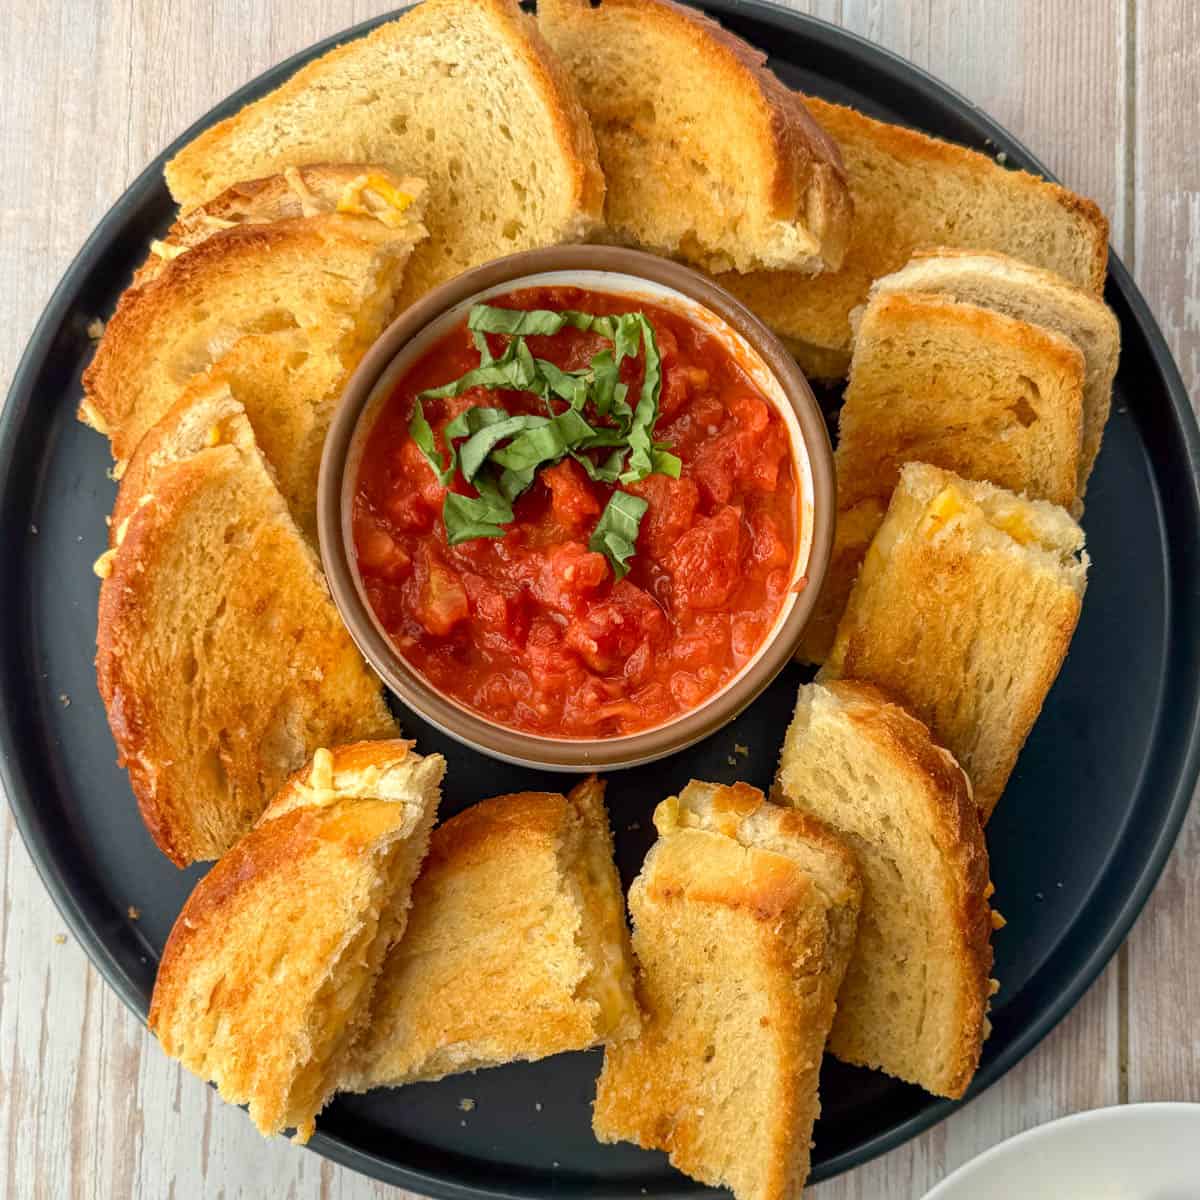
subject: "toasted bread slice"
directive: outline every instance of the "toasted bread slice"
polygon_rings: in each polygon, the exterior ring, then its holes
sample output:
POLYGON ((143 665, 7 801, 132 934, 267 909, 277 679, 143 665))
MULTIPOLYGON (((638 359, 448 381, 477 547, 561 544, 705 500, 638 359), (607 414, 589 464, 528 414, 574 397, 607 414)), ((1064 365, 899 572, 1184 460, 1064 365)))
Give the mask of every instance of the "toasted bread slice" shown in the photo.
POLYGON ((379 162, 426 179, 436 199, 427 216, 431 239, 417 251, 405 282, 405 304, 431 287, 483 261, 530 247, 584 239, 601 218, 604 186, 587 117, 532 20, 511 0, 426 0, 399 18, 305 66, 277 90, 200 135, 169 162, 165 174, 172 193, 186 211, 238 181, 321 160, 379 162))
POLYGON ((1078 286, 1101 293, 1107 269, 1108 222, 1093 202, 1028 173, 1007 169, 985 155, 894 125, 877 121, 849 108, 806 96, 809 111, 840 147, 854 204, 854 231, 841 269, 818 276, 770 272, 722 276, 720 282, 734 292, 787 341, 805 371, 815 378, 836 379, 846 375, 853 338, 849 314, 866 300, 872 281, 901 268, 917 249, 945 246, 994 250, 1055 272, 1078 286))
POLYGON ((942 1096, 961 1097, 975 1072, 986 1032, 992 958, 988 854, 967 777, 949 753, 934 744, 925 726, 869 684, 836 681, 802 687, 782 752, 775 798, 823 820, 854 848, 865 881, 857 942, 841 988, 828 1048, 844 1061, 881 1069, 942 1096))
POLYGON ((968 772, 983 820, 991 814, 1066 655, 1079 615, 1089 562, 1081 529, 1066 511, 1042 501, 1032 501, 986 483, 970 482, 926 464, 905 465, 883 522, 873 540, 837 632, 834 647, 819 679, 850 678, 877 683, 920 719, 968 772))
POLYGON ((709 270, 787 268, 810 272, 841 265, 850 233, 852 207, 837 147, 812 119, 800 99, 765 67, 766 56, 697 12, 663 0, 539 0, 538 25, 569 73, 593 124, 607 186, 604 212, 609 232, 618 239, 664 254, 684 257, 709 270))
POLYGON ((654 820, 660 834, 630 892, 644 1029, 638 1038, 607 1046, 592 1123, 600 1141, 626 1140, 668 1152, 674 1166, 705 1183, 730 1187, 738 1200, 789 1200, 799 1195, 809 1169, 812 1125, 819 1111, 818 1074, 839 988, 852 950, 862 890, 852 852, 820 822, 802 813, 767 803, 759 791, 740 783, 732 788, 694 782, 658 807, 654 820))
POLYGON ((326 163, 286 168, 278 174, 235 183, 208 202, 180 214, 164 237, 152 243, 149 258, 135 274, 131 286, 143 286, 158 276, 169 263, 217 233, 247 225, 259 225, 336 213, 374 218, 373 222, 354 223, 362 234, 384 243, 399 239, 414 245, 428 236, 420 218, 424 212, 426 187, 424 180, 398 176, 380 164, 326 163))
POLYGON ((458 814, 434 831, 428 860, 416 886, 408 933, 387 959, 365 1035, 350 1056, 341 1086, 348 1091, 398 1085, 520 1060, 532 1060, 637 1034, 639 1023, 623 900, 603 798, 603 784, 593 778, 577 786, 568 796, 531 792, 488 799, 458 814))
POLYGON ((1084 360, 1082 444, 1076 492, 1082 498, 1102 440, 1111 405, 1112 387, 1119 360, 1120 328, 1115 315, 1093 291, 1075 285, 1060 276, 999 253, 941 248, 917 253, 903 269, 874 282, 872 296, 896 292, 940 293, 1062 334, 1081 350, 1084 360))
MULTIPOLYGON (((369 214, 329 211, 268 221, 246 220, 192 239, 185 233, 142 269, 143 285, 125 291, 83 378, 85 392, 79 417, 109 437, 119 474, 146 432, 176 403, 191 380, 214 364, 245 335, 287 332, 303 334, 308 354, 330 361, 330 370, 351 371, 393 313, 395 296, 415 241, 423 235, 418 204, 398 215, 393 207, 369 214)), ((265 187, 283 188, 283 182, 266 180, 265 187)))
POLYGON ((294 525, 241 409, 226 388, 217 388, 172 417, 172 428, 157 431, 153 448, 161 457, 154 470, 130 469, 139 495, 119 499, 118 541, 97 566, 102 575, 97 634, 97 675, 112 731, 148 828, 162 850, 179 865, 218 857, 249 829, 281 784, 319 746, 396 734, 376 677, 365 666, 331 602, 316 556, 294 525))
POLYGON ((881 519, 904 462, 920 460, 1071 508, 1076 499, 1085 375, 1084 358, 1074 343, 1049 329, 939 295, 885 291, 872 298, 862 313, 840 421, 836 455, 838 522, 833 555, 814 616, 804 634, 803 656, 820 663, 828 652, 860 562, 881 519))
POLYGON ((1081 439, 1084 357, 1072 341, 1037 325, 946 297, 907 292, 885 292, 873 299, 862 314, 839 426, 838 454, 839 508, 846 511, 865 499, 888 499, 905 461, 926 461, 1067 507, 1075 500, 1081 439))
POLYGON ((311 764, 289 780, 259 821, 197 885, 176 922, 160 963, 148 1023, 167 1053, 201 1078, 215 1083, 226 1102, 248 1105, 253 1123, 267 1137, 293 1127, 301 1143, 312 1135, 316 1116, 334 1090, 342 1055, 359 1030, 387 949, 404 931, 411 887, 426 849, 445 764, 440 756, 421 758, 403 741, 382 741, 318 750, 311 764))
POLYGON ((205 418, 204 397, 226 389, 245 411, 257 443, 270 466, 292 516, 313 547, 317 546, 316 495, 324 438, 349 374, 339 356, 314 353, 305 333, 291 329, 281 332, 249 335, 238 340, 212 367, 193 378, 168 414, 146 433, 125 471, 110 522, 110 543, 114 545, 124 522, 150 488, 148 481, 163 461, 199 449, 208 431, 201 428, 181 437, 181 429, 205 418))

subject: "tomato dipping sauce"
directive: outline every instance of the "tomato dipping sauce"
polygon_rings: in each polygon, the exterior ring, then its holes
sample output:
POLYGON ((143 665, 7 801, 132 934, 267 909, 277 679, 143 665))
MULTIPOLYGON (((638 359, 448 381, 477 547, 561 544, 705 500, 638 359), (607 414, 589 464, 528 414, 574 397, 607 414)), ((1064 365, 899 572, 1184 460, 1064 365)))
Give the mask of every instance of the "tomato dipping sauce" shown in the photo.
MULTIPOLYGON (((451 546, 442 514, 447 488, 410 430, 419 393, 448 384, 480 365, 481 354, 465 320, 435 343, 398 381, 367 437, 356 482, 353 509, 353 551, 369 603, 400 654, 444 694, 498 724, 547 737, 614 738, 659 726, 699 706, 732 679, 764 643, 789 595, 800 537, 800 506, 788 432, 783 418, 721 338, 679 312, 637 298, 571 287, 516 290, 487 302, 497 308, 611 315, 642 312, 653 328, 662 365, 655 439, 678 457, 679 478, 657 472, 628 484, 596 481, 572 456, 544 466, 512 505, 513 520, 502 537, 476 537, 451 546), (615 489, 646 501, 626 575, 588 543, 615 489)), ((568 404, 521 391, 475 387, 457 396, 420 402, 438 449, 446 458, 445 425, 472 406, 502 407, 511 415, 560 413, 568 404)), ((566 371, 580 371, 612 343, 596 333, 569 326, 552 335, 526 337, 533 355, 566 371)), ((619 377, 633 402, 644 380, 645 353, 620 360, 619 377)), ((504 335, 487 333, 490 352, 500 356, 508 342, 504 335)), ((449 490, 474 494, 456 468, 449 490)))

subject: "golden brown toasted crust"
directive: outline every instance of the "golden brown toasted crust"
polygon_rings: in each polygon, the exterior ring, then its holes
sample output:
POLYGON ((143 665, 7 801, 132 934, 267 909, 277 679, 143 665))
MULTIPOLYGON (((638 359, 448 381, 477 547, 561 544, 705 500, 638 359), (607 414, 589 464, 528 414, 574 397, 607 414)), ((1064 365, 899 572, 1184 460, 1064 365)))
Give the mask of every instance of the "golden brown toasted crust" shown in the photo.
POLYGON ((343 1073, 342 1088, 356 1091, 401 1084, 589 1047, 634 1033, 639 1027, 623 901, 603 799, 603 784, 592 777, 569 794, 527 792, 493 798, 466 809, 434 831, 428 858, 414 892, 410 931, 386 963, 368 1029, 343 1073))
POLYGON ((179 431, 206 396, 225 390, 242 406, 294 520, 313 546, 317 547, 316 504, 320 460, 327 428, 351 371, 341 358, 318 351, 303 331, 289 329, 240 337, 218 361, 191 380, 176 403, 143 437, 121 476, 122 483, 109 524, 110 545, 115 545, 124 521, 150 489, 149 480, 162 461, 179 456, 179 431))
POLYGON ((838 988, 852 947, 859 895, 858 871, 847 848, 819 820, 766 803, 761 792, 742 784, 725 787, 694 782, 655 810, 660 835, 630 892, 644 1026, 638 1039, 608 1046, 594 1109, 593 1130, 601 1141, 627 1140, 669 1153, 673 1165, 705 1183, 730 1186, 739 1200, 781 1200, 799 1195, 809 1167, 809 1138, 818 1109, 817 1078, 838 988))
POLYGON ((134 275, 130 287, 143 287, 161 274, 166 264, 214 235, 241 225, 294 221, 333 214, 360 235, 386 241, 399 236, 394 231, 405 225, 414 245, 426 235, 419 218, 424 208, 425 183, 419 179, 398 177, 382 164, 319 163, 293 168, 279 174, 235 183, 207 202, 179 215, 163 238, 153 243, 149 257, 134 275), (362 189, 370 180, 392 190, 392 197, 404 205, 397 210, 390 201, 372 192, 373 206, 361 202, 362 189))
POLYGON ((576 96, 537 32, 536 23, 511 0, 426 0, 370 34, 339 47, 305 67, 275 91, 197 137, 167 165, 166 176, 173 194, 186 211, 238 180, 323 158, 361 156, 425 178, 438 199, 426 214, 430 237, 415 253, 405 277, 402 304, 408 304, 435 285, 477 264, 524 248, 585 239, 602 220, 604 185, 591 128, 576 96), (512 163, 537 156, 539 172, 511 171, 512 163))
MULTIPOLYGON (((239 226, 214 233, 165 265, 147 284, 124 292, 93 358, 83 375, 84 396, 79 417, 109 437, 114 457, 123 467, 146 432, 178 399, 191 376, 207 368, 219 355, 210 338, 184 354, 190 314, 198 310, 211 322, 210 304, 235 281, 251 280, 258 274, 269 275, 272 264, 282 256, 315 264, 343 255, 363 262, 363 242, 354 219, 335 214, 317 220, 297 219, 239 226), (177 372, 168 389, 148 392, 144 369, 146 356, 169 347, 175 348, 165 368, 177 372), (189 357, 187 365, 175 358, 189 357)), ((367 330, 360 327, 358 314, 336 313, 331 307, 324 310, 326 350, 352 365, 365 348, 364 338, 373 339, 385 314, 367 330)), ((396 262, 380 247, 365 256, 371 264, 367 285, 373 291, 382 276, 402 271, 407 252, 396 262)), ((283 329, 301 323, 283 311, 288 300, 263 316, 283 329)), ((329 281, 337 293, 361 303, 357 281, 329 281)), ((296 296, 296 303, 309 309, 323 304, 319 297, 296 296)), ((265 328, 233 330, 233 338, 245 332, 271 332, 272 324, 265 328)), ((372 218, 357 218, 373 225, 372 218)))
POLYGON ((805 873, 814 879, 829 904, 856 913, 861 899, 861 880, 855 853, 828 823, 802 809, 769 800, 760 789, 740 781, 730 785, 714 784, 692 779, 677 797, 669 797, 656 808, 653 819, 661 837, 688 827, 719 833, 744 845, 787 857, 800 864, 805 873))
MULTIPOLYGON (((1068 507, 1076 497, 1082 408, 1083 360, 1078 347, 1060 334, 988 309, 939 296, 916 293, 891 293, 877 297, 864 314, 839 427, 839 508, 849 508, 868 498, 886 500, 893 490, 903 462, 918 459, 1068 507), (884 403, 889 379, 861 380, 863 402, 860 417, 858 355, 863 342, 892 338, 932 339, 937 336, 959 344, 964 363, 961 425, 949 414, 931 429, 923 428, 916 414, 907 428, 888 432, 903 443, 891 446, 874 433, 866 404, 884 403), (967 391, 972 384, 981 393, 996 380, 974 377, 974 359, 983 352, 990 354, 1019 381, 1021 368, 1036 379, 1034 427, 1044 427, 1052 452, 1041 462, 1028 453, 1001 457, 992 443, 1006 431, 1014 441, 1028 428, 1016 415, 1010 415, 1010 430, 972 431, 968 417, 980 400, 967 391), (1041 393, 1051 393, 1051 384, 1058 384, 1054 404, 1042 402, 1041 393)), ((898 371, 891 378, 902 399, 907 380, 898 371)), ((941 369, 948 373, 956 367, 948 352, 941 369)), ((931 351, 931 358, 941 354, 942 346, 931 351)))
POLYGON ((838 518, 834 549, 815 612, 802 638, 801 653, 809 661, 824 662, 859 567, 905 462, 919 460, 1069 507, 1075 504, 1081 457, 1085 378, 1085 360, 1075 343, 1048 328, 938 294, 888 290, 875 293, 861 315, 843 408, 836 454, 838 518))
POLYGON ((314 555, 295 528, 256 448, 246 420, 227 394, 197 398, 196 430, 214 429, 217 444, 180 443, 179 455, 145 470, 138 463, 118 500, 119 521, 100 592, 97 633, 97 680, 122 765, 126 768, 145 823, 160 848, 178 865, 216 858, 253 824, 285 776, 319 744, 351 738, 393 736, 396 727, 383 701, 378 682, 367 669, 334 610, 314 555))
MULTIPOLYGON (((670 835, 644 884, 643 897, 651 901, 689 901, 720 905, 737 912, 769 930, 803 904, 816 902, 816 889, 810 877, 784 856, 768 852, 729 854, 723 840, 725 835, 704 830, 686 829, 670 835), (700 854, 717 855, 722 868, 734 863, 742 864, 737 871, 697 870, 694 859, 700 854), (693 841, 692 834, 702 835, 693 841), (670 836, 678 839, 671 845, 670 836)), ((779 949, 772 945, 772 962, 779 949)))
POLYGON ((1082 531, 1064 510, 1022 498, 985 483, 971 482, 926 464, 907 464, 847 605, 820 679, 853 678, 877 683, 928 726, 936 738, 952 752, 969 775, 983 821, 990 816, 1068 650, 1079 617, 1088 563, 1082 531), (953 495, 955 509, 948 517, 936 511, 940 498, 953 495))
POLYGON ((1075 285, 1058 274, 993 251, 939 247, 918 251, 902 270, 874 282, 872 293, 901 290, 943 294, 1042 326, 1073 341, 1083 353, 1085 369, 1083 396, 1083 431, 1077 492, 1081 499, 1100 447, 1111 404, 1111 392, 1119 360, 1120 327, 1115 315, 1093 290, 1075 285))
MULTIPOLYGON (((949 1069, 942 1074, 935 1090, 954 1099, 963 1095, 975 1072, 987 1029, 986 1013, 992 990, 990 975, 993 963, 991 893, 989 860, 978 812, 966 774, 951 755, 933 742, 926 727, 873 684, 838 679, 822 685, 839 701, 849 725, 860 733, 863 746, 872 745, 912 781, 912 793, 924 800, 924 830, 938 848, 953 892, 948 898, 949 928, 939 922, 938 940, 949 946, 958 965, 959 999, 953 1031, 948 1031, 956 1046, 949 1069)), ((854 1052, 861 1039, 847 1026, 847 1002, 839 996, 839 1013, 830 1042, 833 1052, 852 1061, 861 1061, 854 1052)), ((787 745, 786 741, 779 780, 786 776, 787 745)))
MULTIPOLYGON (((540 36, 535 21, 522 12, 512 0, 468 0, 471 6, 485 10, 509 53, 513 54, 527 70, 530 86, 542 94, 564 159, 571 164, 575 202, 582 211, 600 215, 605 187, 587 117, 556 59, 540 36)), ((221 188, 198 194, 192 178, 205 159, 224 148, 264 103, 280 103, 309 91, 339 61, 356 56, 365 44, 419 38, 432 20, 444 10, 452 11, 462 6, 464 0, 425 0, 409 9, 400 19, 383 24, 363 38, 345 43, 303 67, 272 93, 202 132, 168 163, 164 173, 173 195, 186 210, 206 201, 221 188)))
POLYGON ((547 106, 553 115, 555 129, 572 167, 575 203, 580 212, 596 219, 602 218, 606 187, 591 123, 565 70, 542 36, 536 21, 505 0, 483 0, 501 12, 515 13, 521 36, 516 42, 524 62, 548 97, 547 106))
MULTIPOLYGON (((585 0, 544 0, 539 6, 539 23, 574 77, 597 133, 602 162, 606 162, 606 142, 610 135, 625 136, 645 119, 636 106, 615 97, 615 88, 592 88, 574 54, 580 49, 612 55, 607 40, 615 20, 634 23, 649 54, 653 35, 675 49, 668 59, 654 65, 649 87, 670 87, 671 74, 686 63, 705 72, 715 93, 739 108, 749 103, 747 119, 739 120, 738 138, 754 145, 755 168, 736 182, 743 191, 756 194, 764 214, 783 222, 796 222, 806 227, 817 245, 806 253, 792 252, 795 264, 807 270, 840 265, 849 237, 853 210, 837 145, 812 118, 799 97, 781 83, 765 65, 767 56, 702 14, 667 0, 607 0, 596 6, 585 0)), ((730 254, 727 249, 684 244, 665 236, 650 248, 705 260, 706 266, 730 254)), ((609 177, 609 221, 616 233, 628 235, 619 212, 627 198, 619 194, 631 181, 609 177)), ((682 128, 675 131, 679 156, 704 150, 696 129, 682 128)), ((779 248, 750 246, 737 256, 749 267, 758 253, 778 258, 779 248)), ((678 187, 687 191, 686 172, 677 161, 670 164, 678 187)), ((698 131, 700 136, 720 137, 720 129, 698 131)))
POLYGON ((408 898, 435 812, 444 762, 439 756, 423 759, 411 752, 411 742, 389 741, 317 751, 314 761, 287 781, 263 819, 222 858, 194 890, 173 927, 159 967, 148 1022, 166 1052, 202 1078, 215 1082, 226 1101, 247 1104, 258 1129, 268 1136, 293 1126, 302 1142, 311 1135, 316 1114, 331 1093, 340 1057, 356 1032, 388 944, 403 931, 408 898))
POLYGON ((813 96, 804 96, 804 102, 819 124, 838 142, 854 135, 867 136, 883 151, 900 160, 918 160, 962 172, 986 185, 998 178, 1049 199, 1065 211, 1078 219, 1089 232, 1089 252, 1082 276, 1072 281, 1099 294, 1103 292, 1107 274, 1109 222, 1095 201, 1027 172, 1002 167, 987 156, 962 146, 926 135, 905 127, 875 120, 847 106, 838 105, 813 96))
MULTIPOLYGON (((699 11, 668 0, 603 0, 603 7, 631 10, 643 20, 667 26, 718 72, 733 95, 747 92, 754 95, 763 122, 759 128, 746 133, 763 137, 763 161, 772 164, 769 191, 772 215, 789 220, 804 212, 809 186, 821 188, 826 203, 840 211, 842 227, 834 232, 838 248, 830 251, 830 266, 837 267, 848 239, 852 208, 845 187, 845 172, 836 143, 810 115, 801 98, 782 83, 766 66, 767 55, 723 28, 717 21, 699 11), (829 175, 816 171, 817 165, 833 168, 829 175)), ((570 0, 576 9, 595 11, 589 0, 570 0)))
MULTIPOLYGON (((189 945, 210 933, 210 922, 220 919, 221 911, 236 902, 238 896, 268 878, 293 870, 304 856, 319 852, 324 841, 335 841, 352 857, 362 852, 392 823, 389 810, 359 803, 349 809, 313 803, 279 812, 312 777, 312 762, 293 772, 258 821, 253 832, 243 837, 211 868, 190 895, 169 936, 159 968, 149 1021, 152 1031, 162 1011, 171 1004, 171 995, 183 986, 178 963, 187 955, 189 945)), ((400 739, 385 739, 330 748, 336 771, 362 771, 371 766, 391 765, 406 758, 416 743, 400 739)))
MULTIPOLYGON (((161 469, 193 457, 204 449, 224 443, 233 443, 240 429, 236 421, 229 421, 228 416, 236 411, 235 399, 227 394, 223 385, 203 380, 194 391, 190 389, 172 409, 143 438, 122 475, 108 526, 108 544, 112 552, 125 540, 131 519, 142 505, 154 499, 151 482, 161 469)), ((170 481, 174 475, 169 470, 163 479, 170 481)))
POLYGON ((430 850, 423 873, 428 877, 440 870, 460 870, 491 858, 498 848, 524 844, 542 848, 559 835, 566 815, 564 795, 557 793, 528 791, 485 799, 465 809, 437 827, 431 838, 430 850))
POLYGON ((806 96, 808 110, 841 148, 855 210, 854 228, 841 269, 816 276, 774 271, 722 275, 719 279, 778 333, 801 350, 800 359, 806 371, 815 378, 840 378, 852 343, 851 312, 866 301, 872 281, 902 267, 916 250, 938 245, 997 250, 1057 272, 1076 284, 1101 293, 1107 270, 1108 222, 1093 202, 1027 173, 1008 170, 982 154, 897 126, 873 120, 855 110, 806 96), (887 185, 893 170, 906 179, 904 187, 887 185), (1029 219, 1014 219, 1021 206, 1029 207, 1029 219), (972 193, 990 203, 971 203, 972 193), (1000 200, 1013 210, 1005 217, 1000 200))

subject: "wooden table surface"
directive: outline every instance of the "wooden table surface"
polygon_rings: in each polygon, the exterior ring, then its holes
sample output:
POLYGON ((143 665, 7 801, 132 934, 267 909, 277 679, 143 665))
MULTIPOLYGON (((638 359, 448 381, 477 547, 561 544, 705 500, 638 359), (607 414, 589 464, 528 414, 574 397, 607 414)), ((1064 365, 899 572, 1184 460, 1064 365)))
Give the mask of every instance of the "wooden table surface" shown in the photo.
MULTIPOLYGON (((1200 10, 1194 0, 859 0, 803 0, 793 4, 887 46, 958 89, 1021 138, 1070 186, 1095 198, 1111 218, 1113 246, 1132 270, 1170 340, 1194 403, 1200 372, 1200 10)), ((379 1197, 404 1195, 283 1142, 263 1143, 244 1116, 166 1058, 72 942, 35 873, 5 805, 0 883, 0 1196, 123 1198, 379 1197)), ((0 380, 6 386, 38 313, 86 235, 147 161, 195 118, 244 81, 301 48, 394 5, 374 0, 24 0, 0 20, 0 380)), ((1200 819, 1196 805, 1157 890, 1125 946, 1071 1015, 1032 1054, 987 1093, 926 1134, 864 1167, 811 1190, 818 1200, 917 1198, 959 1164, 1006 1137, 1066 1113, 1130 1101, 1200 1099, 1200 819)))

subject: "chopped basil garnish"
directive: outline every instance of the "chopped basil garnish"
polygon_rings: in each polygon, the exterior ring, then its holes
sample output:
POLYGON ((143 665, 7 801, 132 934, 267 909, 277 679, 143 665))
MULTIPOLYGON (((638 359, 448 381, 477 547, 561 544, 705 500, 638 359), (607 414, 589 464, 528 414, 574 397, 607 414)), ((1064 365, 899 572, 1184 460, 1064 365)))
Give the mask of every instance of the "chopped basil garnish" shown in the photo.
MULTIPOLYGON (((502 441, 532 427, 534 422, 545 422, 546 418, 518 415, 490 423, 472 434, 459 448, 459 465, 465 481, 471 482, 493 449, 502 441)), ((467 410, 471 412, 487 410, 467 410)))
POLYGON ((433 431, 424 414, 421 399, 419 396, 414 405, 414 409, 409 428, 411 436, 430 464, 442 486, 448 486, 453 476, 455 463, 453 448, 451 450, 451 460, 449 466, 444 465, 437 450, 433 431))
POLYGON ((453 545, 480 537, 501 538, 508 532, 502 527, 513 520, 512 508, 506 504, 497 505, 492 497, 473 497, 451 492, 445 498, 443 512, 449 544, 453 545))
POLYGON ((634 554, 641 520, 647 508, 647 501, 624 491, 615 491, 610 498, 589 541, 589 550, 606 554, 618 579, 622 578, 629 570, 628 561, 634 554))
MULTIPOLYGON (((574 311, 522 310, 476 305, 470 311, 467 324, 480 355, 480 365, 446 385, 421 392, 415 403, 409 431, 443 486, 450 486, 457 468, 478 496, 448 492, 442 510, 448 541, 453 545, 479 537, 502 537, 513 520, 512 503, 531 485, 539 469, 572 456, 593 481, 609 484, 636 482, 655 472, 678 478, 681 461, 653 438, 661 389, 661 359, 652 325, 642 312, 600 316, 574 311), (528 391, 544 400, 549 415, 512 415, 500 406, 472 406, 457 416, 442 430, 449 460, 443 461, 421 400, 458 397, 471 389, 528 391), (530 336, 551 336, 568 327, 596 333, 613 344, 593 356, 587 368, 569 372, 533 355, 524 339, 530 336), (643 379, 636 406, 630 407, 627 386, 619 380, 620 362, 641 352, 644 356, 643 379), (504 335, 510 339, 500 357, 493 356, 486 335, 504 335), (612 451, 599 462, 588 453, 599 448, 612 451), (567 409, 555 413, 552 398, 567 403, 567 409), (605 423, 593 424, 584 414, 590 404, 594 419, 605 423)), ((611 497, 590 540, 589 548, 605 554, 619 579, 627 573, 646 501, 618 490, 611 497)))
POLYGON ((456 397, 476 386, 491 389, 534 390, 532 386, 538 378, 538 370, 534 359, 523 339, 514 339, 509 343, 502 357, 491 359, 444 386, 421 392, 421 398, 438 399, 456 397))
POLYGON ((493 452, 492 460, 502 467, 519 473, 558 461, 571 449, 586 443, 594 431, 585 419, 574 409, 569 408, 562 413, 533 428, 528 428, 517 436, 505 447, 493 452))

